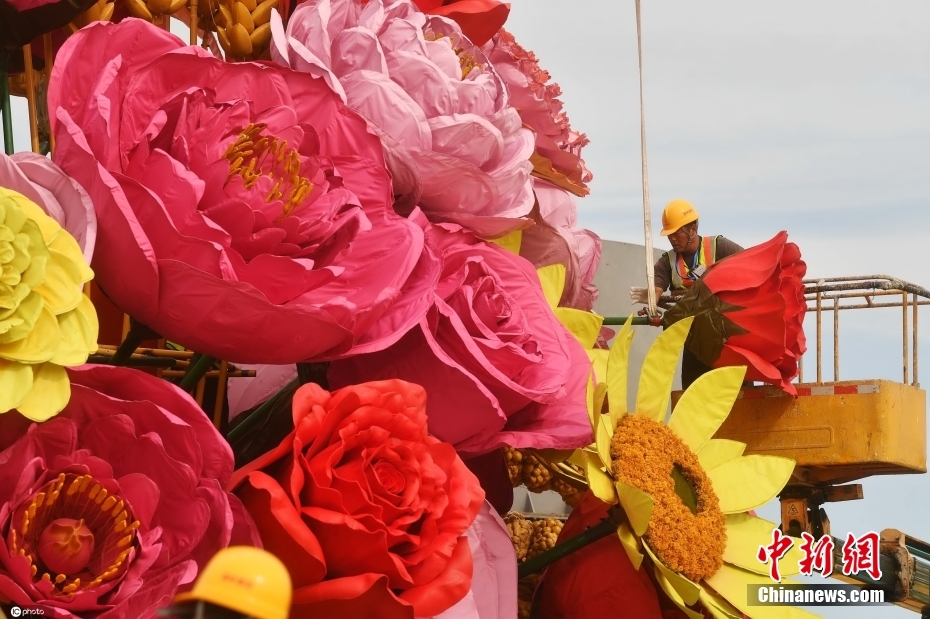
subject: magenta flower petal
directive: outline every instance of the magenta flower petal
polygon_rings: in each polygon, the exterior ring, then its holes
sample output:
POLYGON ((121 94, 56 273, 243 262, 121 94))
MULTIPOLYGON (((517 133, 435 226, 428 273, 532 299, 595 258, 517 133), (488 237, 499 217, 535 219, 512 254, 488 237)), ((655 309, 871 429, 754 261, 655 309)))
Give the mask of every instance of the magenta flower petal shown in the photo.
POLYGON ((68 371, 73 393, 68 405, 57 417, 40 425, 24 425, 15 412, 0 417, 0 435, 5 439, 0 452, 0 561, 0 596, 21 606, 40 606, 53 616, 68 619, 146 619, 170 601, 180 586, 190 584, 215 551, 234 543, 258 543, 254 525, 238 498, 223 491, 232 474, 232 452, 189 395, 155 377, 132 370, 100 366, 85 366, 68 371), (72 563, 73 573, 52 573, 47 561, 61 568, 46 551, 38 552, 38 541, 56 533, 57 524, 71 521, 94 540, 88 559, 72 563))
POLYGON ((394 214, 390 175, 385 167, 380 141, 322 80, 266 64, 224 63, 142 21, 128 19, 117 25, 92 25, 70 39, 60 53, 48 95, 57 142, 56 159, 88 190, 97 211, 101 247, 93 263, 99 285, 117 305, 164 336, 204 353, 242 363, 286 363, 384 349, 419 321, 429 306, 429 292, 438 275, 438 262, 425 248, 422 228, 394 214))

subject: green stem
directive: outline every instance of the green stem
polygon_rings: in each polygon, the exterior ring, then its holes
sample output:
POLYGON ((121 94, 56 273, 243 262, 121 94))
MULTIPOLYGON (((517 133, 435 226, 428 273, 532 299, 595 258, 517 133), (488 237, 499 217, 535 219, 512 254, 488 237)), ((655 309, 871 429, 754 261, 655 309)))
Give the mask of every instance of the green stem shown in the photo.
POLYGON ((625 518, 622 511, 614 505, 607 516, 596 525, 579 534, 563 542, 518 566, 518 579, 522 579, 532 574, 540 572, 553 563, 593 543, 614 533, 625 518))
MULTIPOLYGON (((644 316, 634 316, 631 321, 631 325, 636 326, 661 326, 660 319, 658 318, 654 319, 644 316)), ((625 324, 628 317, 624 316, 616 317, 611 317, 609 316, 604 318, 603 324, 607 326, 621 326, 625 324)))
POLYGON ((279 391, 252 412, 247 418, 230 430, 227 436, 227 442, 232 443, 239 439, 244 435, 262 419, 272 408, 287 390, 299 382, 295 379, 287 384, 279 391))
POLYGON ((214 357, 207 355, 201 355, 195 360, 193 360, 179 383, 179 387, 185 391, 191 391, 196 385, 211 368, 216 360, 214 357))
MULTIPOLYGON (((176 360, 168 358, 154 358, 150 357, 142 358, 136 357, 127 360, 120 364, 126 367, 142 367, 173 368, 176 364, 176 360)), ((108 355, 92 355, 88 357, 88 363, 114 365, 112 362, 112 356, 108 355)))
POLYGON ((109 363, 112 365, 127 365, 132 355, 143 342, 148 339, 157 339, 158 335, 145 325, 130 318, 130 329, 125 338, 111 357, 109 363))
POLYGON ((4 141, 4 148, 6 155, 10 155, 14 154, 13 132, 12 124, 11 103, 11 97, 9 87, 8 74, 9 52, 0 52, 0 111, 2 111, 2 121, 4 141))

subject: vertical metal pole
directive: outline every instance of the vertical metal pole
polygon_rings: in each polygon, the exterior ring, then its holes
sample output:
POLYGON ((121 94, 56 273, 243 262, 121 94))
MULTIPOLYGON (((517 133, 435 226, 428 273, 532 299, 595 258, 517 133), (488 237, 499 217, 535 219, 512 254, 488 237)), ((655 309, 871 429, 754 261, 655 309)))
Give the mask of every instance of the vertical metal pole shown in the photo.
POLYGON ((919 340, 918 321, 918 315, 919 299, 916 293, 913 296, 913 354, 913 366, 912 370, 913 374, 913 384, 915 387, 919 387, 918 373, 918 344, 919 340))
MULTIPOLYGON (((54 53, 51 34, 47 33, 43 37, 45 61, 46 91, 49 85, 53 66, 53 61, 54 53)), ((55 145, 55 140, 53 132, 49 130, 49 146, 50 152, 54 157, 55 145)), ((52 110, 48 110, 50 116, 53 112, 52 110)))
POLYGON ((840 378, 839 369, 839 299, 834 299, 833 308, 833 323, 834 348, 833 352, 834 358, 834 382, 839 382, 840 378))
POLYGON ((903 383, 908 385, 909 377, 908 331, 908 296, 905 291, 902 295, 902 302, 903 312, 902 316, 903 338, 903 383))
POLYGON ((35 86, 35 77, 33 67, 32 47, 30 42, 22 47, 24 61, 24 70, 26 94, 30 128, 30 134, 32 151, 41 155, 41 150, 39 145, 38 128, 38 122, 36 105, 35 86))
POLYGON ((816 322, 817 340, 817 348, 816 352, 817 362, 817 383, 821 385, 823 381, 822 378, 822 293, 818 290, 816 301, 816 312, 817 318, 816 322))
POLYGON ((799 383, 804 383, 804 356, 802 355, 799 359, 799 364, 798 362, 799 370, 798 379, 799 383))
POLYGON ((189 4, 190 22, 190 45, 195 47, 198 43, 197 39, 198 29, 198 0, 190 0, 189 4))
POLYGON ((5 154, 10 155, 14 154, 14 148, 11 109, 11 100, 9 88, 8 71, 9 54, 5 51, 0 51, 0 111, 2 111, 2 121, 4 140, 4 148, 5 154))

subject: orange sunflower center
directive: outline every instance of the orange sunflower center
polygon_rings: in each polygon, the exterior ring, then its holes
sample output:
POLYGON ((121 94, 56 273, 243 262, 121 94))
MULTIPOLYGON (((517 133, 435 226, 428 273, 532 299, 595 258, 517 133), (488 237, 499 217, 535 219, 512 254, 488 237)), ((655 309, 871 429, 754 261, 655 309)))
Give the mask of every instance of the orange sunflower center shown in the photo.
POLYGON ((625 415, 611 440, 610 452, 614 478, 648 493, 653 499, 654 507, 644 539, 666 566, 695 582, 711 576, 722 566, 726 539, 725 519, 710 481, 693 452, 665 425, 640 415, 625 415))

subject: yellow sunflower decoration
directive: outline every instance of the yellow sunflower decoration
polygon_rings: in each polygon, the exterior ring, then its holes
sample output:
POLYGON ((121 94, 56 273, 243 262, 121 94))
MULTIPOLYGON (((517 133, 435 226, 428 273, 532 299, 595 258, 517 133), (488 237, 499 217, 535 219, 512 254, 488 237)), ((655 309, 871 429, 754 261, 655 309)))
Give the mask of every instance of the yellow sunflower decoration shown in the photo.
MULTIPOLYGON (((673 325, 655 341, 644 360, 634 411, 627 411, 628 356, 633 333, 628 322, 618 334, 607 358, 606 383, 589 393, 592 426, 597 443, 583 450, 587 480, 595 496, 608 503, 621 505, 629 519, 617 531, 626 552, 638 570, 646 554, 654 566, 655 581, 688 617, 702 619, 701 607, 718 619, 740 619, 744 614, 754 619, 816 617, 798 608, 747 606, 747 584, 771 584, 768 566, 757 561, 758 547, 770 544, 774 524, 747 513, 773 499, 788 481, 795 466, 792 460, 771 456, 743 455, 744 443, 712 438, 729 413, 741 387, 746 370, 742 366, 715 369, 698 379, 682 396, 666 425, 665 421, 676 364, 691 325, 690 318, 673 325), (604 393, 611 411, 607 414, 594 414, 602 409, 604 393)), ((797 574, 800 555, 797 542, 779 564, 782 575, 797 574)))
POLYGON ((75 239, 39 207, 22 194, 0 187, 0 414, 15 408, 31 420, 44 421, 62 410, 70 398, 70 383, 63 366, 81 366, 97 348, 98 323, 95 308, 82 291, 82 284, 94 277, 75 239))

